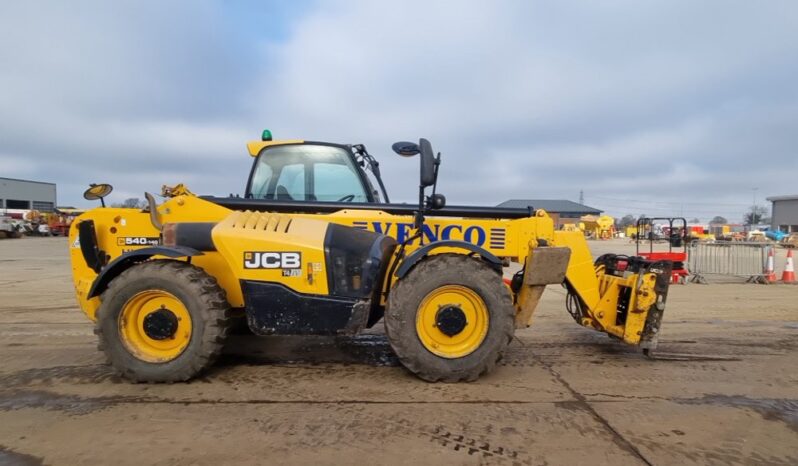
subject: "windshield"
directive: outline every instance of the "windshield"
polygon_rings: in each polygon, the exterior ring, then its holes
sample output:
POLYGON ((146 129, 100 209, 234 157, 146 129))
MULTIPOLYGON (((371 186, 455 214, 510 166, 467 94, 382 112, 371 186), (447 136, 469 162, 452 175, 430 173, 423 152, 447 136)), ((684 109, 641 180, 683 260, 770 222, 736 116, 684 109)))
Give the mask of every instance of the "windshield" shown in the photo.
POLYGON ((359 174, 348 151, 340 147, 309 144, 298 144, 271 147, 264 150, 258 157, 250 184, 249 195, 256 199, 323 201, 368 202, 368 198, 359 174))

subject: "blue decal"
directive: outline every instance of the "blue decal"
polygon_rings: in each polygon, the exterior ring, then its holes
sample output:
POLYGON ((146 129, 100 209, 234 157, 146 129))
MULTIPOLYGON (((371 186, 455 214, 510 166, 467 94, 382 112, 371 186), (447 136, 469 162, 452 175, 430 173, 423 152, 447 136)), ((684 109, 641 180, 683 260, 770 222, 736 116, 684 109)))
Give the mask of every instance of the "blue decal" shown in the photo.
POLYGON ((382 223, 380 222, 372 222, 373 228, 374 226, 374 231, 377 233, 383 234, 387 236, 390 236, 390 232, 392 224, 393 223, 386 223, 385 229, 383 231, 382 223))
POLYGON ((434 232, 429 225, 425 224, 422 228, 424 239, 428 242, 433 242, 438 241, 438 237, 439 233, 440 225, 434 225, 434 232))
POLYGON ((407 239, 409 230, 412 230, 414 224, 410 223, 397 223, 397 234, 396 238, 399 243, 403 243, 407 239))
POLYGON ((441 232, 440 236, 441 240, 447 240, 452 239, 451 237, 451 233, 453 230, 457 230, 458 232, 462 232, 462 226, 456 225, 446 225, 441 231, 441 232))
MULTIPOLYGON (((426 224, 422 226, 423 243, 429 243, 447 240, 462 240, 483 247, 488 241, 488 233, 483 227, 476 225, 467 226, 452 224, 447 225, 433 224, 426 224)), ((394 237, 400 244, 408 239, 414 227, 414 223, 399 223, 372 221, 368 222, 358 221, 353 223, 354 228, 367 229, 371 228, 376 233, 394 237)), ((490 233, 490 248, 503 248, 505 244, 505 231, 501 228, 491 228, 490 233)))
POLYGON ((464 240, 470 242, 479 246, 481 246, 485 243, 486 235, 484 229, 478 226, 471 226, 466 229, 464 233, 464 240), (476 241, 472 238, 475 231, 477 236, 476 241))
POLYGON ((503 249, 505 246, 505 228, 490 228, 490 247, 497 249, 503 249))

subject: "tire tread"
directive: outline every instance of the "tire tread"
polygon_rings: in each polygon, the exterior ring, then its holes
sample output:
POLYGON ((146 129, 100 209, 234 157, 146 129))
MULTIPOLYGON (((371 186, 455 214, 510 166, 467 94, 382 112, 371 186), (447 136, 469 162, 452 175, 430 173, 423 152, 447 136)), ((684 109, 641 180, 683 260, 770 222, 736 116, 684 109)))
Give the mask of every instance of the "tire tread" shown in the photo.
POLYGON ((496 271, 479 259, 461 254, 445 253, 428 257, 415 266, 406 277, 396 283, 390 293, 384 321, 386 333, 393 349, 402 363, 408 370, 424 380, 432 382, 451 382, 474 381, 492 371, 514 336, 514 317, 515 313, 511 297, 496 271), (496 348, 489 352, 485 357, 461 370, 455 370, 444 373, 424 362, 431 353, 418 341, 415 329, 415 312, 423 296, 419 296, 417 290, 432 277, 438 277, 453 270, 457 270, 462 283, 472 282, 484 290, 489 290, 490 296, 482 296, 491 313, 495 312, 500 313, 495 320, 491 318, 491 327, 498 321, 499 329, 490 328, 488 332, 498 332, 496 348), (412 325, 415 341, 408 336, 409 332, 403 332, 408 325, 412 325))
POLYGON ((200 304, 197 310, 204 324, 202 338, 198 345, 189 345, 179 358, 188 357, 177 369, 168 373, 152 374, 126 366, 114 352, 110 340, 116 335, 107 335, 103 329, 106 320, 112 313, 101 304, 95 324, 95 333, 98 337, 98 349, 104 353, 108 362, 118 374, 134 382, 162 383, 183 382, 189 380, 205 370, 217 360, 228 337, 231 321, 231 312, 224 290, 218 285, 217 280, 198 267, 184 262, 172 260, 150 260, 132 266, 113 279, 100 297, 102 303, 108 302, 107 298, 129 284, 146 277, 159 276, 185 285, 190 293, 197 297, 200 304))

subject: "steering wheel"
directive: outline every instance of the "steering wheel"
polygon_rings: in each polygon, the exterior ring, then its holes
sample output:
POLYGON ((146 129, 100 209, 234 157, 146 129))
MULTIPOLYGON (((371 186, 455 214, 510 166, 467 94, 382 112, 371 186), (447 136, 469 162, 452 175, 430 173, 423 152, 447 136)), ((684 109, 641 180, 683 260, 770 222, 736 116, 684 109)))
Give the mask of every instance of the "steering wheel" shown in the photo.
POLYGON ((354 194, 348 194, 350 195, 346 195, 337 200, 337 202, 351 202, 354 200, 355 196, 354 194))

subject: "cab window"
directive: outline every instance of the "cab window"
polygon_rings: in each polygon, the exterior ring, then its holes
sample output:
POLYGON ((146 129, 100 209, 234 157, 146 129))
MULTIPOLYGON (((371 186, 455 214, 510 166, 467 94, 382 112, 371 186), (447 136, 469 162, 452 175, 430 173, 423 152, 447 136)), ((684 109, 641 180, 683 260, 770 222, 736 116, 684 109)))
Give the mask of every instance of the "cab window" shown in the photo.
POLYGON ((258 157, 251 180, 248 196, 257 199, 327 201, 367 202, 368 198, 361 179, 348 151, 340 147, 308 144, 267 147, 258 157))
POLYGON ((315 196, 318 201, 337 201, 366 202, 367 200, 360 180, 350 167, 344 164, 326 163, 316 163, 314 166, 314 192, 315 196))
POLYGON ((305 167, 301 164, 292 164, 283 166, 277 178, 276 188, 274 193, 277 200, 289 200, 306 199, 305 180, 305 167))

